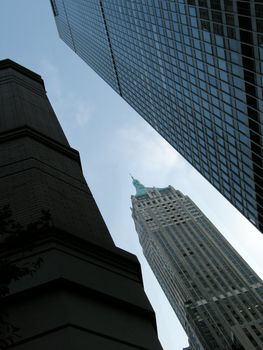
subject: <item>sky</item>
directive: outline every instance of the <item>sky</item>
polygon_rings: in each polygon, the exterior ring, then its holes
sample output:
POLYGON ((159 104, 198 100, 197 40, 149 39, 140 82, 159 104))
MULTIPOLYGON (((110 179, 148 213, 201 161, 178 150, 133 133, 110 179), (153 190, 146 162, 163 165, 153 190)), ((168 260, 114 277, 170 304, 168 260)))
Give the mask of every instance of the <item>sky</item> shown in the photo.
POLYGON ((259 275, 263 278, 263 256, 262 251, 263 235, 251 224, 155 131, 63 42, 59 39, 50 5, 48 0, 9 0, 0 2, 0 59, 9 58, 41 75, 45 82, 47 94, 71 146, 80 152, 84 175, 116 245, 138 256, 141 263, 145 290, 156 313, 159 338, 164 350, 179 350, 188 345, 186 336, 182 328, 143 256, 131 215, 131 195, 135 193, 129 173, 139 180, 146 186, 164 187, 171 185, 190 197, 229 241, 239 253, 259 275))

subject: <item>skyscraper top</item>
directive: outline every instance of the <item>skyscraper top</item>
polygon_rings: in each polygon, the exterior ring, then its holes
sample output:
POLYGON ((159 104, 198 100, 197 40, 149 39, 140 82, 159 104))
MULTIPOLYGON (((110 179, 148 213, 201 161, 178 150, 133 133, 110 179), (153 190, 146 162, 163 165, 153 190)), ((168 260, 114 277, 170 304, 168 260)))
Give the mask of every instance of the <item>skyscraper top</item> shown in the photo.
MULTIPOLYGON (((168 192, 170 191, 169 187, 171 186, 161 188, 157 187, 145 187, 140 181, 136 179, 131 175, 132 181, 134 186, 136 190, 135 198, 141 197, 146 195, 150 195, 148 194, 154 191, 155 195, 162 195, 159 193, 168 192)), ((179 193, 181 195, 180 191, 176 190, 175 189, 175 193, 179 193)))
POLYGON ((146 194, 147 193, 147 189, 144 185, 140 183, 140 181, 136 179, 132 176, 131 176, 133 181, 132 181, 134 186, 136 190, 136 196, 141 196, 146 194))

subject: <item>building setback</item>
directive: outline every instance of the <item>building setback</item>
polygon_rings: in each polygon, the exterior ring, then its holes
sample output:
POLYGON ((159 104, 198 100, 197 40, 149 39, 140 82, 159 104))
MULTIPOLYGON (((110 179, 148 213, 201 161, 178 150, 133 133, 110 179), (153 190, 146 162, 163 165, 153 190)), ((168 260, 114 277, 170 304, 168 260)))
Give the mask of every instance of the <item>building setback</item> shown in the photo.
POLYGON ((136 190, 136 195, 132 197, 132 214, 143 252, 148 262, 189 338, 190 348, 194 350, 228 350, 233 349, 254 350, 263 348, 263 282, 194 203, 189 198, 171 186, 164 188, 151 188, 145 187, 137 180, 133 180, 136 190))
MULTIPOLYGON (((46 95, 44 83, 40 76, 10 60, 2 60, 0 64, 0 206, 1 210, 8 204, 13 214, 11 219, 25 227, 31 226, 19 245, 2 241, 4 225, 1 220, 0 263, 6 260, 13 261, 18 265, 36 261, 41 257, 43 262, 35 274, 20 279, 10 286, 10 294, 1 299, 1 313, 0 328, 2 325, 2 313, 7 312, 9 322, 18 329, 12 349, 27 350, 57 349, 70 350, 96 349, 125 350, 135 349, 162 350, 156 334, 155 316, 143 289, 139 263, 133 255, 115 247, 90 191, 83 176, 78 152, 70 147, 46 95), (50 212, 51 217, 44 231, 38 230, 42 210, 50 212)), ((0 341, 1 349, 4 341, 1 328, 0 341)), ((1 280, 1 292, 5 284, 1 280)))
POLYGON ((242 213, 263 233, 262 170, 262 122, 263 104, 262 100, 263 46, 263 5, 261 0, 242 1, 232 0, 176 0, 172 1, 150 0, 141 1, 119 0, 50 0, 60 37, 152 126, 242 213))

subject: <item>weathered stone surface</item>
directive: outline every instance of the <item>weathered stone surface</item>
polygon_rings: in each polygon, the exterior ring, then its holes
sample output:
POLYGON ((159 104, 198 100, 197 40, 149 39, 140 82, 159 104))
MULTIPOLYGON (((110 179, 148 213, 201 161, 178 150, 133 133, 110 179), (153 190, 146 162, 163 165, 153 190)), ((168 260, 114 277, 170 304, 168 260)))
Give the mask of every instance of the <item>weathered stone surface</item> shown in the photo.
POLYGON ((0 255, 21 264, 41 257, 43 262, 35 274, 23 278, 9 286, 11 293, 2 300, 1 309, 8 312, 10 322, 19 328, 20 337, 16 339, 12 349, 23 350, 55 350, 59 349, 68 350, 92 349, 97 350, 130 350, 134 349, 157 350, 161 349, 156 333, 155 316, 143 289, 140 267, 136 257, 115 247, 90 191, 83 176, 78 152, 70 147, 46 96, 41 77, 9 60, 0 61, 0 205, 10 204, 14 219, 26 225, 39 219, 42 209, 49 210, 51 214, 50 227, 44 232, 33 234, 32 243, 28 249, 21 251, 14 247, 0 246, 0 255))

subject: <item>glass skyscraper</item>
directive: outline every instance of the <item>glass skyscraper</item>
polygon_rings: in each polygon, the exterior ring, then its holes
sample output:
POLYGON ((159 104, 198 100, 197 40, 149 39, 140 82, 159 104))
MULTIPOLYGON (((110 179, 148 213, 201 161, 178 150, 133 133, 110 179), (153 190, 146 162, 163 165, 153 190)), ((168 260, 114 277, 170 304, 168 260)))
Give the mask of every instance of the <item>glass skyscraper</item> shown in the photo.
POLYGON ((130 0, 51 0, 52 7, 60 37, 178 151, 242 213, 263 232, 262 171, 262 140, 263 26, 263 4, 261 0, 130 0))
POLYGON ((132 197, 132 214, 143 251, 146 258, 189 338, 190 349, 197 350, 254 350, 263 348, 263 282, 194 203, 179 191, 170 186, 166 188, 151 188, 145 187, 137 180, 133 180, 136 190, 136 195, 132 197))

